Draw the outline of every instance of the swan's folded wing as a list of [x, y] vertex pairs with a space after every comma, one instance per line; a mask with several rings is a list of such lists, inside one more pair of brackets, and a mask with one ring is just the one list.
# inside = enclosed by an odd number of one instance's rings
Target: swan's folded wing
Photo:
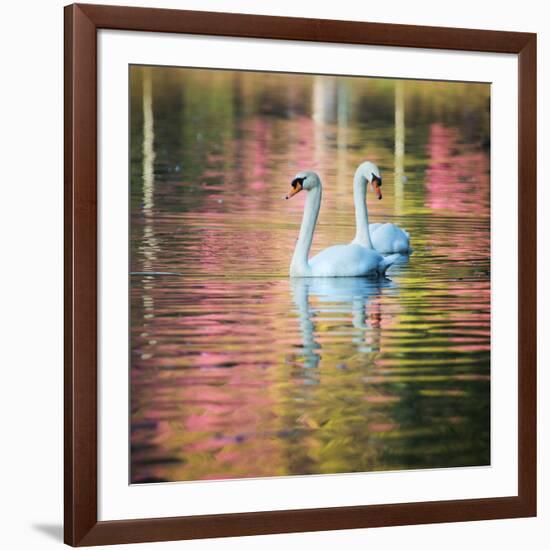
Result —
[[378, 275], [379, 264], [382, 258], [378, 253], [356, 244], [351, 244], [347, 245], [336, 245], [325, 249], [309, 260], [312, 276], [319, 277], [350, 277], [374, 275]]

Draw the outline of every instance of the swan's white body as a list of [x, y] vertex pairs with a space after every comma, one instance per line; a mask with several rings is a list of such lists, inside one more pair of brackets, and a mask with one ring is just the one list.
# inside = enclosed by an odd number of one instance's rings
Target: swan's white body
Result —
[[[308, 262], [312, 277], [354, 277], [370, 275], [383, 275], [394, 261], [387, 261], [384, 257], [373, 250], [370, 251], [359, 245], [355, 244], [343, 244], [332, 246], [321, 251]], [[303, 274], [294, 276], [308, 276]]]
[[346, 245], [336, 245], [325, 249], [309, 260], [308, 257], [321, 204], [322, 188], [319, 177], [314, 172], [300, 172], [295, 179], [301, 179], [300, 188], [307, 190], [307, 194], [302, 223], [290, 267], [290, 277], [344, 277], [377, 276], [383, 275], [389, 267], [399, 257], [396, 255], [385, 258], [376, 251], [354, 243]]
[[354, 178], [354, 198], [356, 210], [356, 235], [353, 243], [375, 250], [381, 254], [408, 254], [410, 251], [410, 238], [409, 233], [392, 223], [378, 223], [368, 224], [368, 217], [366, 205], [366, 191], [367, 183], [372, 183], [373, 175], [381, 181], [379, 170], [377, 166], [371, 162], [367, 161], [361, 164], [357, 169]]
[[392, 253], [407, 254], [410, 252], [410, 238], [409, 233], [392, 223], [371, 223], [369, 228], [372, 244], [375, 250], [382, 254], [394, 254]]

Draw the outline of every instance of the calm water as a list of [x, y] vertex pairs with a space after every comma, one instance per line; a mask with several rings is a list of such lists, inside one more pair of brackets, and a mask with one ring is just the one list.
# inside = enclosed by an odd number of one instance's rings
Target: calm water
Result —
[[[204, 71], [132, 68], [131, 77], [131, 467], [132, 483], [481, 465], [490, 463], [490, 305], [489, 86], [479, 85]], [[366, 158], [379, 164], [383, 176], [383, 201], [368, 196], [370, 222], [393, 221], [410, 231], [414, 254], [389, 270], [387, 280], [343, 279], [291, 280], [286, 274], [299, 228], [305, 193], [290, 201], [281, 200], [295, 172], [308, 168], [319, 172], [325, 189], [312, 254], [329, 245], [350, 242], [354, 235], [352, 179], [356, 166]]]

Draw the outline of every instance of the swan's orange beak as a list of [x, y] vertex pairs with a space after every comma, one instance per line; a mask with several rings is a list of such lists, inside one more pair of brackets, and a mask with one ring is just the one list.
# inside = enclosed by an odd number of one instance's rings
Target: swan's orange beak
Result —
[[285, 197], [286, 201], [287, 200], [296, 194], [300, 192], [303, 188], [302, 184], [299, 182], [294, 182], [290, 191]]
[[373, 178], [372, 183], [371, 181], [371, 186], [374, 192], [375, 192], [378, 199], [378, 200], [382, 199], [382, 195], [380, 186], [378, 180]]

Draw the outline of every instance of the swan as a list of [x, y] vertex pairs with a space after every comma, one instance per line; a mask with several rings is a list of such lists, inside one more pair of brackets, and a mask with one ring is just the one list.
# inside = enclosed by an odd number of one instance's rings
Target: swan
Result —
[[373, 249], [382, 254], [391, 254], [395, 253], [406, 254], [410, 253], [410, 238], [409, 233], [392, 223], [368, 223], [368, 213], [366, 203], [366, 185], [370, 184], [378, 199], [382, 198], [381, 189], [382, 181], [378, 167], [370, 161], [365, 161], [357, 168], [354, 178], [354, 197], [356, 221], [356, 235], [352, 243], [361, 245], [369, 249]]
[[325, 249], [309, 260], [308, 257], [321, 204], [322, 188], [319, 176], [315, 172], [306, 171], [297, 173], [291, 183], [292, 188], [285, 198], [289, 199], [303, 190], [307, 191], [302, 222], [298, 238], [290, 266], [290, 277], [351, 277], [384, 275], [387, 269], [399, 258], [398, 254], [385, 258], [377, 252], [355, 243], [331, 246]]

